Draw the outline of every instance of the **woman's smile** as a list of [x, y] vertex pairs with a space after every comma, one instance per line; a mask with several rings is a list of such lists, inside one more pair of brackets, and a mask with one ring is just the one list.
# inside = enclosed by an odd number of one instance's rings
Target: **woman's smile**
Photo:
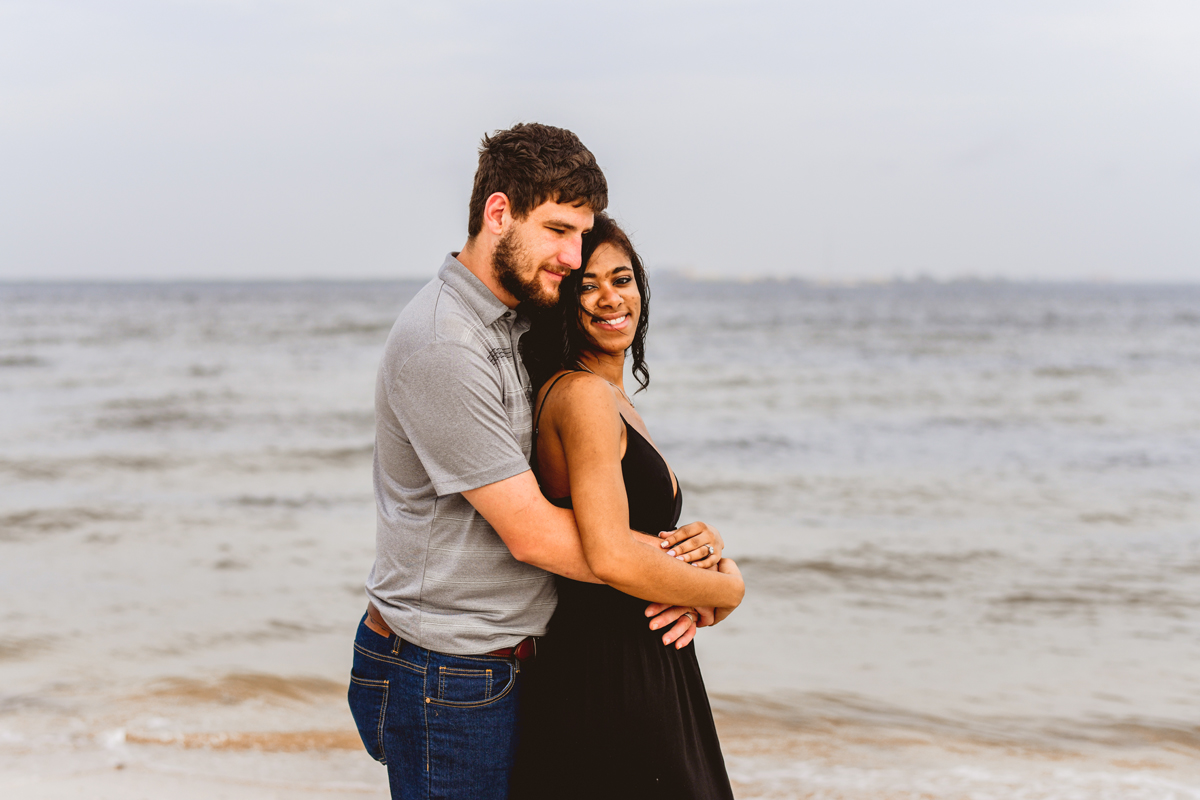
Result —
[[609, 330], [623, 330], [627, 325], [630, 320], [630, 315], [627, 313], [616, 316], [608, 317], [593, 316], [593, 324], [602, 329]]

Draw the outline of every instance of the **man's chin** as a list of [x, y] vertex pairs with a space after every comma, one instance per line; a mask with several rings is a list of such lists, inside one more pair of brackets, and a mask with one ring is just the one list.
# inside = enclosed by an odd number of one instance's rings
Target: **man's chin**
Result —
[[552, 307], [558, 304], [560, 300], [561, 294], [556, 285], [553, 290], [542, 292], [542, 301], [546, 307]]
[[541, 309], [550, 309], [557, 305], [559, 299], [561, 281], [545, 277], [540, 269], [536, 275], [524, 279], [518, 276], [517, 271], [509, 266], [507, 258], [501, 258], [496, 267], [496, 273], [501, 285], [521, 303]]
[[528, 286], [527, 301], [534, 306], [540, 309], [547, 310], [556, 306], [560, 298], [559, 282], [554, 282], [553, 286], [548, 286], [544, 279], [537, 284]]
[[539, 292], [527, 298], [528, 302], [535, 307], [542, 310], [548, 310], [553, 308], [557, 305], [559, 298], [557, 292], [552, 296], [546, 292]]

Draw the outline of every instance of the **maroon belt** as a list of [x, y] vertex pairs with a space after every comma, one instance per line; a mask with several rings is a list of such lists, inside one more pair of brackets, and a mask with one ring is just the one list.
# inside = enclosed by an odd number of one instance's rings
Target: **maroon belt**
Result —
[[485, 654], [489, 656], [510, 657], [514, 656], [520, 661], [526, 661], [536, 656], [537, 646], [537, 639], [534, 637], [527, 637], [514, 646], [498, 649]]
[[[521, 661], [526, 661], [536, 656], [537, 644], [536, 637], [526, 637], [514, 646], [502, 648], [483, 654], [487, 656], [504, 657], [515, 657]], [[365, 623], [369, 629], [380, 635], [387, 637], [395, 634], [372, 603], [369, 603]]]

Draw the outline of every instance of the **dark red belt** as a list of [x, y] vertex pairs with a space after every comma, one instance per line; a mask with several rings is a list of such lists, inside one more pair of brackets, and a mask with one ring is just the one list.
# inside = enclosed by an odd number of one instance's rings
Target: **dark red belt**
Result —
[[485, 654], [489, 656], [510, 657], [514, 656], [520, 661], [526, 661], [536, 656], [537, 646], [537, 639], [534, 637], [527, 637], [514, 646], [498, 649]]
[[[537, 642], [536, 637], [526, 637], [514, 646], [502, 648], [483, 654], [487, 656], [504, 657], [515, 657], [521, 661], [526, 661], [536, 656]], [[374, 632], [385, 637], [395, 635], [392, 630], [372, 603], [369, 603], [365, 625]]]

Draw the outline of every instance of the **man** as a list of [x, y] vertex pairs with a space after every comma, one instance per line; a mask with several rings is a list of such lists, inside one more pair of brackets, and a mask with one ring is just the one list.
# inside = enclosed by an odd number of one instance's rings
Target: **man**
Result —
[[[484, 138], [469, 209], [468, 240], [461, 253], [448, 255], [438, 274], [403, 310], [387, 340], [377, 382], [374, 481], [377, 506], [377, 552], [367, 585], [370, 607], [357, 633], [349, 701], [369, 754], [387, 765], [393, 798], [505, 798], [515, 745], [521, 662], [535, 655], [535, 638], [544, 634], [556, 602], [552, 573], [592, 582], [571, 512], [551, 506], [542, 496], [529, 467], [531, 418], [528, 378], [518, 355], [518, 341], [529, 325], [516, 310], [521, 302], [547, 307], [557, 302], [561, 278], [580, 266], [582, 237], [607, 202], [607, 183], [593, 156], [569, 130], [525, 123]], [[667, 627], [665, 645], [694, 635], [691, 609], [671, 608], [651, 621], [651, 628]]]

